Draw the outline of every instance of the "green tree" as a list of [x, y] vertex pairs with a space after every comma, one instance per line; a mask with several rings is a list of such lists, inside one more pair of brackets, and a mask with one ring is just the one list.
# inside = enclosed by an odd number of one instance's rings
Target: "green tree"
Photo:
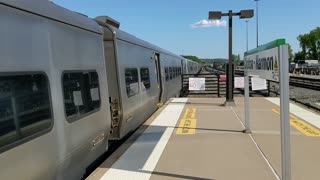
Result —
[[232, 59], [235, 65], [239, 65], [241, 62], [240, 58], [240, 54], [237, 55], [233, 54], [232, 57]]
[[298, 51], [300, 52], [295, 53], [294, 58], [295, 61], [293, 61], [297, 63], [297, 60], [305, 60], [305, 55], [302, 51]]
[[204, 62], [200, 60], [197, 56], [187, 55], [180, 55], [183, 57], [190, 60], [197, 62], [201, 64], [204, 64]]
[[320, 58], [320, 27], [317, 27], [317, 28], [313, 30], [306, 34], [300, 34], [297, 38], [300, 43], [300, 48], [301, 46], [302, 51], [297, 54], [303, 60], [310, 59], [314, 59], [319, 60]]
[[302, 48], [302, 51], [298, 54], [301, 59], [298, 60], [305, 60], [307, 55], [307, 50], [308, 38], [306, 34], [302, 34], [304, 35], [299, 35], [297, 38], [300, 43], [300, 47]]
[[294, 56], [292, 48], [290, 44], [288, 46], [289, 57], [289, 61], [290, 63], [293, 62], [294, 58]]

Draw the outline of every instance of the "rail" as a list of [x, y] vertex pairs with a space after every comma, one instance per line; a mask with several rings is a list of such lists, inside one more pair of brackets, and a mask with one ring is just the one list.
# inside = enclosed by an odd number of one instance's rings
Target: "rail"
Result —
[[[309, 89], [316, 90], [320, 90], [320, 79], [311, 78], [303, 77], [298, 77], [290, 76], [289, 82], [291, 86], [304, 88]], [[243, 76], [244, 74], [244, 72], [242, 71], [235, 71], [235, 74], [238, 75]], [[278, 82], [272, 81], [270, 82], [274, 82], [276, 83]]]

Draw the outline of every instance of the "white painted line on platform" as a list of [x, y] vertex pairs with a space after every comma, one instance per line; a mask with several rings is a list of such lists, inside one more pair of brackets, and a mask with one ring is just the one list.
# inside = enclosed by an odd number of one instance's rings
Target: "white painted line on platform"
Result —
[[112, 166], [103, 176], [100, 180], [107, 180], [112, 179], [119, 180], [123, 179], [138, 180], [147, 180], [149, 179], [161, 156], [169, 139], [173, 132], [177, 122], [181, 114], [188, 99], [186, 98], [175, 98], [158, 116], [149, 126], [144, 132], [129, 148]]
[[[318, 128], [320, 128], [320, 116], [314, 113], [304, 109], [292, 103], [290, 103], [290, 113], [295, 115], [306, 121], [314, 126]], [[280, 99], [278, 98], [265, 98], [269, 101], [279, 106], [280, 106]]]
[[[259, 146], [253, 137], [251, 133], [248, 133], [249, 136], [252, 141], [255, 145], [260, 154], [267, 164], [272, 172], [276, 178], [278, 180], [280, 180], [280, 176], [278, 175], [276, 171], [271, 164]], [[236, 113], [232, 107], [231, 108], [234, 114], [237, 118], [243, 127], [245, 130], [246, 128], [238, 114]]]

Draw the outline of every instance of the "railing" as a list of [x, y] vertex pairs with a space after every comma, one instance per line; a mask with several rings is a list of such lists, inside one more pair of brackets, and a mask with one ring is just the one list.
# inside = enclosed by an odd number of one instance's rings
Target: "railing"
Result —
[[[183, 74], [182, 77], [182, 81], [183, 87], [181, 92], [181, 96], [184, 97], [222, 97], [226, 96], [226, 85], [227, 87], [226, 80], [220, 77], [224, 76], [217, 73], [210, 73], [204, 70], [200, 72], [202, 73], [194, 74]], [[189, 90], [189, 78], [205, 78], [205, 90], [199, 90], [195, 91]], [[242, 94], [236, 89], [234, 89], [234, 93], [237, 94]]]

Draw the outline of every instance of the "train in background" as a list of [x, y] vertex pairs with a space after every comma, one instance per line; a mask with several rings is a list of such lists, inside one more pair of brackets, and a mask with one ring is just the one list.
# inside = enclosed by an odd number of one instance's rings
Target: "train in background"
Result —
[[167, 101], [170, 97], [178, 97], [182, 86], [181, 75], [197, 73], [202, 68], [199, 64], [181, 57], [135, 37], [119, 29], [119, 23], [105, 16], [101, 16], [94, 19], [89, 18], [56, 5], [46, 0], [28, 1], [0, 0], [0, 23], [4, 26], [0, 28], [0, 133], [0, 179], [81, 179], [89, 165], [108, 150], [108, 140], [119, 140], [137, 128], [151, 115], [156, 111], [158, 103]]
[[320, 65], [318, 60], [295, 60], [295, 62], [289, 64], [289, 72], [295, 74], [301, 74], [316, 75], [320, 75]]

